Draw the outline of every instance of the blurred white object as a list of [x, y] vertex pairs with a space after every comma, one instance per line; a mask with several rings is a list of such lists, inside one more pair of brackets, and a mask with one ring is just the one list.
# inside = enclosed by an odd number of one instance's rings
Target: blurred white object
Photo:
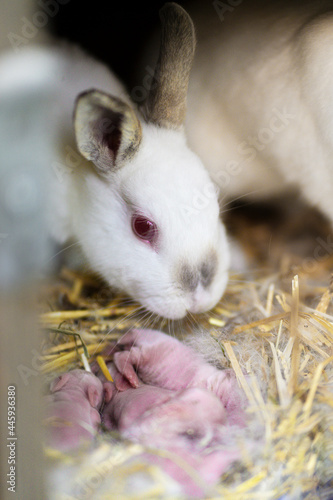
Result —
[[[42, 375], [40, 371], [40, 339], [36, 316], [36, 287], [41, 270], [45, 271], [49, 257], [45, 213], [47, 194], [48, 172], [45, 166], [55, 154], [49, 137], [45, 109], [52, 98], [52, 92], [45, 84], [47, 75], [40, 71], [28, 85], [16, 85], [8, 78], [5, 85], [2, 80], [0, 106], [0, 325], [1, 405], [2, 415], [0, 433], [5, 443], [12, 443], [10, 462], [9, 463], [9, 447], [3, 446], [0, 452], [1, 468], [5, 477], [1, 484], [1, 498], [8, 499], [14, 491], [19, 498], [26, 498], [29, 483], [29, 498], [45, 498], [43, 478], [41, 431], [41, 397]], [[15, 388], [14, 434], [10, 434], [5, 417], [8, 408], [7, 387]], [[10, 484], [6, 481], [9, 471], [12, 477]]]
[[266, 199], [292, 188], [299, 190], [308, 203], [320, 209], [333, 223], [333, 167], [332, 163], [333, 143], [333, 19], [332, 1], [276, 2], [249, 1], [230, 4], [216, 1], [207, 7], [206, 17], [202, 11], [203, 4], [194, 15], [199, 40], [189, 85], [186, 127], [189, 144], [200, 157], [214, 180], [219, 184], [222, 197], [231, 199], [243, 196]]

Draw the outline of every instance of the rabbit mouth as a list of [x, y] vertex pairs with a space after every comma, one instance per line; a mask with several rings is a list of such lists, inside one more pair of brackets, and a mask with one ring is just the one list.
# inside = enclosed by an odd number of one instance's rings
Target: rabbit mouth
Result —
[[142, 304], [142, 306], [150, 312], [171, 320], [177, 320], [185, 318], [189, 314], [198, 314], [203, 313], [213, 308], [221, 298], [225, 290], [228, 280], [228, 272], [224, 272], [207, 287], [200, 282], [191, 290], [186, 290], [178, 284], [168, 285], [163, 292], [160, 288], [158, 293], [148, 293], [140, 291], [137, 287], [131, 287], [131, 295]]
[[197, 314], [206, 312], [213, 308], [218, 302], [221, 298], [226, 288], [228, 280], [228, 273], [225, 271], [224, 275], [219, 277], [219, 279], [212, 283], [210, 287], [207, 287], [199, 283], [189, 298], [190, 302], [189, 306], [187, 308], [187, 312], [191, 314]]

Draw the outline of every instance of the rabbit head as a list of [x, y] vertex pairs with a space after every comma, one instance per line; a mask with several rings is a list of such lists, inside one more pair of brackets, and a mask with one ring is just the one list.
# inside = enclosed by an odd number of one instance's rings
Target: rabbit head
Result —
[[160, 53], [149, 95], [143, 107], [137, 111], [131, 102], [93, 89], [82, 94], [77, 99], [74, 118], [77, 145], [82, 155], [94, 164], [95, 168], [85, 167], [76, 176], [78, 199], [74, 223], [76, 235], [92, 267], [112, 285], [125, 291], [150, 311], [169, 318], [182, 318], [189, 312], [197, 313], [210, 309], [220, 298], [224, 291], [228, 276], [229, 254], [225, 231], [220, 219], [217, 191], [199, 158], [188, 148], [183, 128], [188, 82], [194, 53], [195, 39], [193, 24], [187, 13], [176, 4], [166, 4], [161, 12], [163, 26]]

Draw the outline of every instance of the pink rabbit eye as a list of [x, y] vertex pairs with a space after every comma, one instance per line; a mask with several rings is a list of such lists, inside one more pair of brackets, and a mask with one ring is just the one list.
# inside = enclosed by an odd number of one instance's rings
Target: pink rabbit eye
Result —
[[135, 235], [142, 240], [146, 241], [152, 244], [156, 241], [157, 234], [158, 232], [156, 224], [152, 221], [143, 216], [135, 213], [132, 217], [132, 229]]

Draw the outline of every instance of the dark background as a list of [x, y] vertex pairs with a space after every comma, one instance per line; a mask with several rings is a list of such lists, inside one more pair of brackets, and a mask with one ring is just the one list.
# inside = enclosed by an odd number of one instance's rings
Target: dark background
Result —
[[[152, 1], [142, 0], [68, 0], [67, 4], [61, 5], [56, 16], [50, 19], [47, 29], [55, 36], [77, 43], [91, 54], [106, 63], [129, 89], [138, 84], [138, 76], [143, 63], [141, 59], [142, 50], [151, 42], [154, 34], [158, 37], [160, 26], [158, 11], [167, 2], [163, 0], [156, 0]], [[296, 5], [301, 9], [308, 4], [313, 4], [320, 9], [321, 5], [328, 4], [333, 6], [333, 0], [176, 0], [180, 5], [191, 12], [191, 8], [196, 6], [205, 9], [213, 19], [218, 22], [222, 30], [224, 25], [218, 21], [218, 16], [214, 7], [214, 3], [235, 6], [234, 12], [247, 7], [250, 13], [255, 11], [257, 7], [269, 7], [274, 5], [278, 12], [283, 13], [284, 8]], [[34, 1], [38, 4], [38, 0]]]
[[[158, 11], [165, 4], [165, 0], [145, 1], [132, 1], [96, 0], [92, 1], [70, 0], [68, 4], [61, 6], [58, 13], [51, 21], [48, 27], [51, 33], [59, 37], [75, 42], [99, 59], [107, 63], [112, 69], [129, 88], [136, 84], [134, 76], [137, 72], [143, 47], [147, 45], [155, 30], [159, 28], [159, 20]], [[177, 2], [185, 8], [192, 0], [182, 0]]]

